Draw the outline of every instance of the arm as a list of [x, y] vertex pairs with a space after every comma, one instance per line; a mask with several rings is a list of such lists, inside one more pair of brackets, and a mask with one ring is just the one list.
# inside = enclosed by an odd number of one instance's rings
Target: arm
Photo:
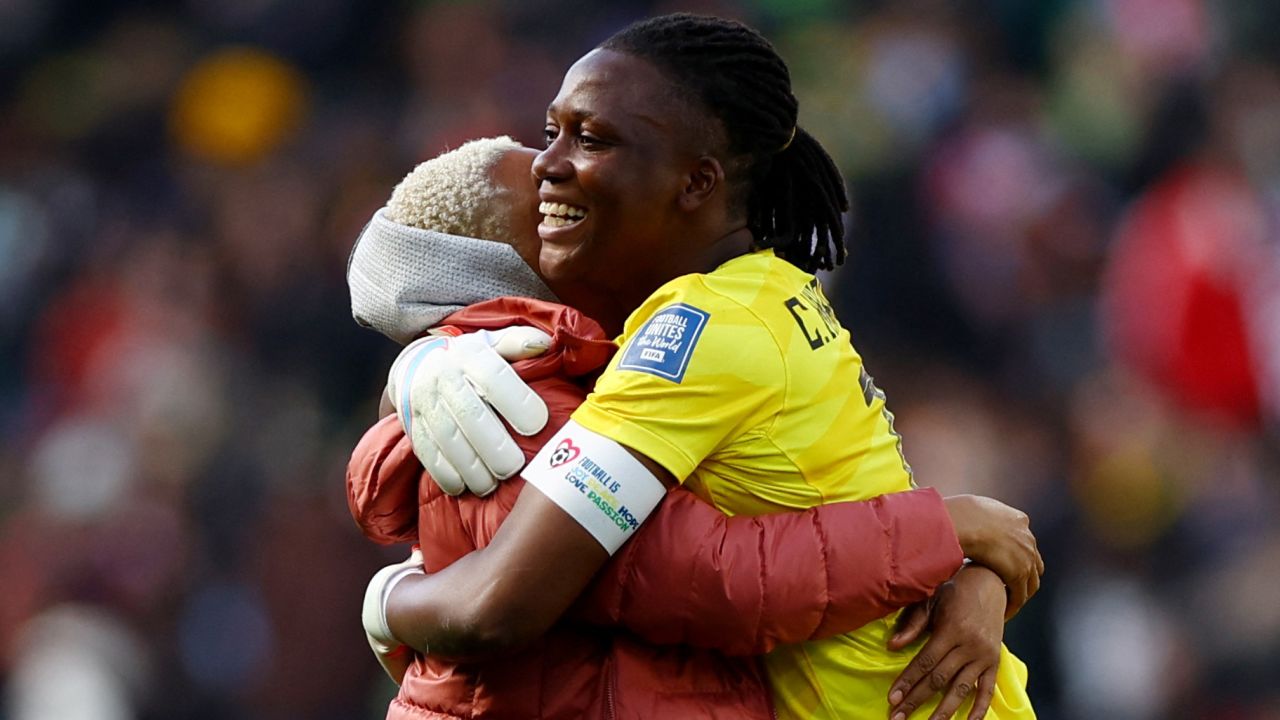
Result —
[[467, 555], [438, 573], [406, 579], [396, 586], [386, 603], [386, 623], [394, 636], [422, 653], [455, 658], [482, 656], [518, 647], [543, 634], [565, 611], [608, 558], [608, 553], [582, 526], [536, 488], [526, 487], [490, 544]]
[[[778, 642], [796, 642], [846, 631], [924, 597], [954, 572], [962, 557], [945, 507], [932, 489], [888, 496], [864, 503], [847, 503], [770, 516], [729, 518], [682, 489], [671, 493], [662, 509], [620, 553], [580, 606], [583, 616], [595, 622], [624, 625], [652, 642], [694, 644], [740, 654], [763, 653]], [[348, 472], [349, 501], [365, 534], [382, 542], [402, 542], [414, 539], [417, 483], [422, 472], [398, 423], [389, 417], [369, 431], [358, 446]], [[523, 583], [490, 587], [491, 596], [441, 575], [439, 581], [453, 591], [444, 595], [426, 585], [417, 591], [418, 600], [405, 602], [420, 623], [409, 627], [410, 637], [427, 632], [429, 606], [434, 602], [476, 613], [468, 618], [441, 617], [456, 626], [472, 628], [482, 636], [536, 637], [558, 617], [562, 602], [529, 609], [508, 595]], [[504, 547], [545, 547], [560, 523], [571, 522], [569, 537], [590, 537], [545, 498], [525, 498], [524, 492], [490, 548], [449, 572], [476, 577], [487, 572], [514, 580], [503, 563], [520, 564], [528, 573], [528, 587], [546, 588], [530, 558], [510, 555]], [[662, 601], [671, 595], [653, 589], [696, 586], [692, 604]], [[558, 573], [567, 566], [565, 555], [553, 553], [533, 557], [561, 558], [547, 569]], [[603, 558], [586, 556], [582, 572], [587, 578]], [[527, 516], [531, 537], [521, 540], [515, 524]], [[516, 631], [504, 625], [508, 613], [528, 624]], [[463, 637], [460, 652], [483, 652], [484, 642], [474, 647]], [[466, 600], [474, 596], [494, 603], [472, 604]], [[537, 599], [549, 603], [554, 598], [544, 594]], [[577, 595], [566, 590], [569, 602]]]
[[383, 417], [363, 435], [353, 452], [347, 467], [346, 480], [348, 506], [354, 520], [365, 536], [381, 544], [411, 542], [417, 540], [418, 491], [422, 470], [396, 416], [392, 414]]
[[[801, 511], [753, 517], [727, 517], [683, 489], [669, 493], [662, 508], [616, 556], [577, 606], [581, 617], [593, 622], [622, 625], [655, 644], [683, 644], [712, 648], [728, 654], [761, 654], [781, 643], [797, 643], [850, 631], [901, 607], [926, 598], [958, 569], [963, 558], [945, 503], [932, 488], [880, 497], [866, 502], [832, 504]], [[669, 588], [689, 588], [674, 598]]]
[[631, 537], [656, 506], [675, 480], [653, 461], [573, 422], [568, 423], [535, 455], [523, 472], [527, 484], [490, 544], [467, 555], [436, 574], [405, 578], [385, 597], [385, 623], [392, 636], [421, 652], [449, 657], [484, 655], [515, 648], [543, 634], [566, 610], [612, 553]]
[[[929, 489], [754, 518], [730, 518], [682, 489], [669, 493], [661, 509], [605, 568], [578, 605], [576, 615], [599, 624], [624, 626], [652, 643], [684, 643], [740, 655], [768, 652], [775, 644], [800, 642], [850, 630], [923, 598], [959, 568], [961, 554], [949, 514], [957, 498], [942, 499]], [[386, 543], [412, 541], [416, 531], [416, 487], [422, 472], [398, 423], [382, 421], [362, 437], [348, 470], [348, 499], [355, 517], [368, 537]], [[972, 508], [956, 514], [956, 525], [966, 539], [975, 536]], [[697, 588], [676, 602], [671, 589]]]
[[[950, 514], [966, 547], [991, 536], [988, 527], [1003, 522], [1003, 515], [962, 503], [963, 512], [954, 512], [957, 498], [940, 499], [932, 489], [883, 496], [867, 502], [833, 504], [803, 511], [756, 517], [729, 518], [684, 490], [670, 492], [662, 509], [612, 561], [578, 608], [581, 617], [595, 622], [624, 625], [650, 642], [692, 644], [735, 654], [763, 653], [778, 643], [798, 642], [845, 632], [926, 596], [958, 567], [962, 556]], [[606, 555], [581, 527], [536, 490], [524, 493], [488, 549], [475, 553], [408, 594], [396, 594], [400, 604], [388, 616], [406, 621], [392, 626], [419, 645], [440, 653], [468, 655], [503, 649], [539, 635], [557, 619]], [[403, 455], [395, 463], [369, 462], [366, 466], [395, 476], [394, 464], [412, 466], [415, 479], [420, 470], [397, 423], [386, 428], [394, 452]], [[437, 623], [453, 628], [459, 636], [432, 639]], [[695, 587], [676, 602], [664, 588]], [[545, 554], [511, 552], [519, 547], [551, 549]], [[508, 582], [467, 584], [490, 575]], [[599, 553], [577, 552], [580, 540]], [[540, 590], [535, 596], [522, 597], [528, 587]], [[555, 585], [562, 593], [547, 593]]]
[[[715, 646], [718, 641], [741, 653], [760, 652], [778, 642], [828, 636], [854, 628], [892, 608], [928, 594], [932, 580], [916, 585], [903, 581], [893, 559], [931, 550], [932, 542], [920, 540], [883, 506], [933, 501], [936, 522], [950, 531], [950, 522], [936, 492], [924, 492], [777, 516], [767, 524], [752, 517], [735, 520], [737, 547], [720, 552], [716, 529], [729, 523], [720, 513], [693, 501], [695, 525], [657, 526], [652, 532], [682, 531], [687, 539], [706, 538], [700, 548], [683, 548], [694, 581], [666, 574], [671, 559], [661, 547], [636, 551], [653, 571], [647, 585], [630, 588], [648, 607], [633, 609], [639, 624], [647, 621], [657, 642], [694, 642]], [[536, 455], [526, 472], [532, 490], [527, 487], [489, 545], [466, 556], [437, 574], [410, 578], [397, 586], [386, 603], [386, 621], [393, 635], [424, 653], [457, 657], [489, 654], [521, 645], [543, 634], [565, 611], [612, 552], [625, 541], [633, 529], [616, 530], [632, 515], [641, 524], [673, 479], [653, 461], [571, 422]], [[760, 542], [788, 537], [800, 560], [780, 588], [764, 583], [764, 591], [753, 595], [750, 588], [761, 588]], [[660, 600], [673, 587], [689, 587], [681, 598], [712, 594], [685, 616]], [[960, 561], [954, 536], [944, 533], [941, 547], [949, 549], [951, 564], [933, 561], [931, 572], [943, 579]], [[823, 542], [853, 566], [850, 573], [829, 574], [831, 558], [824, 555]], [[722, 567], [733, 567], [733, 579], [715, 580]], [[647, 504], [633, 486], [655, 490]], [[676, 632], [663, 629], [673, 615], [681, 626]], [[839, 521], [834, 529], [819, 525], [823, 516]], [[616, 571], [626, 576], [633, 564], [619, 562]], [[775, 567], [798, 561], [780, 557]], [[751, 633], [733, 645], [735, 633]], [[870, 534], [851, 529], [873, 527]]]
[[[866, 513], [869, 506], [852, 512], [847, 508], [822, 509], [764, 519], [740, 518], [729, 521], [712, 508], [694, 503], [694, 515], [680, 536], [702, 542], [649, 553], [649, 568], [621, 558], [622, 577], [658, 578], [675, 557], [700, 563], [699, 576], [719, 581], [719, 597], [709, 597], [700, 621], [725, 630], [721, 642], [744, 643], [737, 626], [722, 623], [726, 614], [756, 620], [745, 639], [747, 651], [792, 637], [826, 636], [850, 629], [923, 595], [959, 563], [954, 532], [945, 516], [933, 526], [945, 528], [952, 565], [939, 572], [937, 558], [915, 556], [902, 538], [922, 540], [919, 527], [903, 528], [897, 536], [882, 529], [872, 545], [840, 535], [866, 526], [859, 522], [814, 523], [824, 514]], [[460, 579], [456, 582], [445, 574], [416, 582], [392, 598], [387, 611], [393, 629], [412, 644], [439, 653], [468, 655], [499, 649], [543, 633], [566, 608], [607, 556], [556, 551], [528, 554], [530, 548], [559, 548], [559, 524], [567, 523], [568, 539], [590, 537], [544, 497], [534, 499], [543, 510], [530, 510], [529, 493], [524, 493], [492, 545], [448, 569]], [[857, 558], [857, 552], [877, 547], [887, 550], [868, 573], [854, 558], [847, 572], [827, 573], [827, 564], [832, 546], [846, 553], [839, 557]], [[743, 612], [741, 587], [759, 587], [763, 574], [771, 592], [758, 594], [759, 612]], [[772, 566], [754, 556], [763, 538], [792, 544], [778, 549]], [[604, 609], [604, 618], [628, 622], [622, 613], [650, 608], [616, 606]], [[891, 511], [875, 519], [884, 528], [897, 528], [909, 513], [896, 518]], [[785, 575], [798, 557], [805, 557], [815, 571]], [[932, 573], [934, 578], [912, 580], [902, 559], [915, 560], [924, 577]], [[512, 529], [525, 512], [532, 513], [527, 536]], [[735, 528], [725, 536], [740, 538], [725, 551], [717, 534], [726, 528]], [[827, 608], [833, 588], [853, 605], [846, 606], [838, 599]], [[698, 641], [715, 646], [716, 636], [708, 630]], [[814, 541], [814, 532], [836, 536], [826, 537], [828, 548]], [[807, 536], [789, 531], [805, 524], [814, 530]], [[896, 569], [899, 583], [879, 581]], [[651, 587], [680, 587], [676, 582], [651, 582]], [[521, 598], [516, 595], [536, 587], [536, 597]], [[732, 577], [720, 579], [722, 568], [733, 568]], [[687, 615], [689, 627], [699, 624], [696, 615]], [[791, 613], [801, 607], [802, 619], [796, 623]], [[466, 582], [492, 576], [494, 583]], [[657, 529], [652, 534], [660, 538], [670, 531]], [[642, 620], [656, 626], [657, 615]], [[715, 604], [733, 598], [737, 604]], [[866, 594], [870, 587], [882, 594]], [[896, 503], [896, 498], [874, 503]], [[671, 569], [679, 578], [680, 567]]]

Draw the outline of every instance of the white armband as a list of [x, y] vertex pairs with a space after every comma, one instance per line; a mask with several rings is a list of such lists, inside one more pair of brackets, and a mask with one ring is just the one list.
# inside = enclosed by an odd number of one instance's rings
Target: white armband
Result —
[[667, 491], [664, 484], [623, 446], [570, 420], [538, 453], [522, 471], [522, 476], [578, 522], [612, 555], [647, 518]]

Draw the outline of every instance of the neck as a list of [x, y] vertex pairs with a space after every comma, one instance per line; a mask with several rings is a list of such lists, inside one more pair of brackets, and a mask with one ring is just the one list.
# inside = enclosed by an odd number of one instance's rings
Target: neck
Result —
[[598, 322], [611, 336], [620, 334], [628, 316], [662, 285], [671, 280], [687, 274], [711, 272], [724, 263], [751, 251], [753, 238], [749, 229], [742, 227], [729, 231], [705, 246], [703, 252], [694, 254], [683, 261], [656, 268], [652, 274], [629, 274], [624, 282], [618, 275], [600, 274], [598, 283], [583, 278], [570, 282], [550, 283], [551, 289], [563, 303], [577, 309]]
[[588, 286], [582, 283], [562, 284], [553, 284], [552, 289], [563, 303], [578, 310], [599, 323], [609, 336], [615, 336], [621, 333], [626, 319], [635, 305], [628, 307], [619, 300], [620, 296], [617, 292], [609, 289]]
[[741, 227], [727, 233], [709, 247], [707, 256], [704, 262], [705, 268], [695, 272], [709, 272], [732, 259], [750, 252], [753, 246], [754, 239], [749, 229], [745, 227]]

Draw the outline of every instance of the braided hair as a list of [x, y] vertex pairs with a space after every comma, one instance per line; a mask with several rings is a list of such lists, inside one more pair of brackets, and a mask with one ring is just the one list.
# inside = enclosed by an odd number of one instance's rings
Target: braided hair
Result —
[[774, 248], [782, 258], [805, 270], [830, 269], [845, 259], [843, 215], [849, 206], [843, 180], [831, 157], [813, 137], [797, 125], [798, 103], [792, 91], [788, 67], [773, 47], [760, 33], [738, 22], [715, 17], [678, 13], [636, 22], [612, 36], [598, 47], [647, 60], [721, 122], [728, 139], [727, 182], [732, 189], [731, 208], [744, 212], [758, 247]]

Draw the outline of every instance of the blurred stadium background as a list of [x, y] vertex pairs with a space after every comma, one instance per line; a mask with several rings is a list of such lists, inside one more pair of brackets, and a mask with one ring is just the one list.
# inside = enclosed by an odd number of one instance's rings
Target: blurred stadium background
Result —
[[917, 478], [946, 490], [991, 494], [1030, 511], [1049, 566], [1043, 592], [1008, 628], [1008, 642], [1032, 666], [1031, 692], [1043, 718], [1280, 718], [1280, 435], [1280, 5], [1268, 0], [709, 0], [703, 3], [577, 3], [560, 0], [360, 3], [354, 0], [0, 1], [0, 679], [3, 720], [170, 718], [381, 718], [391, 689], [368, 654], [357, 620], [359, 595], [372, 570], [399, 554], [369, 546], [348, 520], [341, 479], [348, 451], [369, 421], [394, 347], [350, 320], [344, 276], [346, 253], [364, 221], [414, 163], [473, 136], [507, 133], [538, 143], [544, 108], [570, 62], [629, 19], [686, 8], [739, 17], [762, 28], [792, 64], [804, 124], [832, 149], [854, 188], [853, 255], [829, 291], [896, 413]]

